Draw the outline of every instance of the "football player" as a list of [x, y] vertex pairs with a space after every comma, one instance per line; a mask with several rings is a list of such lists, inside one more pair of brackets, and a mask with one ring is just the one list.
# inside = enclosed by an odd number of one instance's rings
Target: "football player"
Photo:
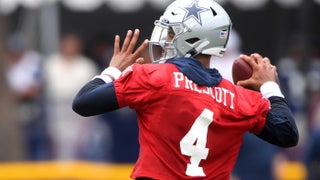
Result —
[[[294, 119], [285, 98], [276, 82], [276, 67], [271, 64], [269, 59], [257, 54], [240, 56], [255, 69], [252, 77], [248, 80], [241, 82], [242, 87], [235, 85], [222, 77], [216, 69], [209, 69], [210, 56], [223, 56], [231, 28], [231, 21], [225, 10], [216, 2], [209, 0], [176, 0], [168, 6], [163, 15], [156, 21], [150, 40], [146, 40], [134, 51], [140, 30], [128, 31], [121, 49], [119, 36], [115, 36], [114, 54], [108, 67], [99, 75], [85, 85], [74, 98], [73, 107], [74, 111], [84, 116], [92, 116], [128, 106], [136, 110], [139, 132], [140, 154], [131, 175], [132, 179], [204, 179], [229, 180], [231, 172], [236, 160], [242, 141], [243, 134], [248, 131], [269, 142], [281, 147], [291, 147], [296, 145], [298, 141], [298, 133]], [[149, 45], [150, 57], [153, 63], [145, 64], [139, 64], [146, 60], [141, 57], [143, 50]], [[250, 90], [243, 87], [249, 87], [257, 91]]]

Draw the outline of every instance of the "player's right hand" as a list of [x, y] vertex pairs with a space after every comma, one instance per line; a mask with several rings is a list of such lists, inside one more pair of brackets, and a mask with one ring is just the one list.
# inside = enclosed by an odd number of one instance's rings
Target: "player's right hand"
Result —
[[109, 67], [115, 67], [121, 71], [121, 72], [134, 63], [143, 63], [144, 61], [144, 57], [143, 59], [142, 54], [147, 47], [148, 46], [148, 42], [147, 38], [135, 51], [134, 49], [141, 31], [139, 29], [135, 29], [134, 34], [132, 30], [128, 30], [125, 39], [121, 48], [120, 47], [120, 36], [118, 35], [115, 36], [114, 47], [114, 51], [113, 55], [109, 64]]
[[269, 81], [273, 81], [277, 82], [277, 74], [276, 70], [277, 70], [276, 66], [272, 65], [270, 62], [269, 58], [265, 57], [263, 57], [259, 54], [255, 53], [250, 56], [245, 55], [241, 55], [241, 58], [247, 62], [252, 68], [253, 72], [252, 76], [248, 79], [246, 80], [238, 81], [237, 85], [239, 85], [243, 87], [257, 91], [261, 91], [260, 90], [261, 85]]

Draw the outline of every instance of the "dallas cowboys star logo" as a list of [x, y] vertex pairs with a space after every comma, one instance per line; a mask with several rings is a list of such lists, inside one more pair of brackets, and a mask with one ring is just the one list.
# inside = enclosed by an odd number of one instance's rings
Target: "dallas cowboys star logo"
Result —
[[207, 8], [198, 6], [197, 1], [194, 1], [191, 5], [191, 6], [184, 7], [183, 10], [185, 10], [187, 13], [185, 17], [184, 16], [184, 20], [188, 19], [189, 18], [194, 18], [201, 26], [202, 24], [200, 17], [200, 13], [208, 10]]

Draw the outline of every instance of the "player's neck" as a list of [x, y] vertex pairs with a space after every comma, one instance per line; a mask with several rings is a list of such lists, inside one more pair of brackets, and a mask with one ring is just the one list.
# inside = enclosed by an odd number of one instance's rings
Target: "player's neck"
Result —
[[211, 56], [210, 55], [198, 54], [196, 57], [195, 55], [195, 59], [199, 60], [206, 68], [210, 68], [210, 60]]

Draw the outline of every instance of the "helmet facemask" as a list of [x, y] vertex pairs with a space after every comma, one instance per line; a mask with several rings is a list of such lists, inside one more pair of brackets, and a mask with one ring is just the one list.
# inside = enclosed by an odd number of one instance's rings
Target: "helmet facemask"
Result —
[[183, 26], [178, 24], [170, 24], [156, 20], [155, 22], [155, 26], [152, 33], [151, 38], [149, 42], [149, 49], [150, 55], [152, 62], [156, 63], [165, 61], [165, 60], [177, 57], [178, 53], [174, 45], [174, 41], [177, 36], [183, 32]]

